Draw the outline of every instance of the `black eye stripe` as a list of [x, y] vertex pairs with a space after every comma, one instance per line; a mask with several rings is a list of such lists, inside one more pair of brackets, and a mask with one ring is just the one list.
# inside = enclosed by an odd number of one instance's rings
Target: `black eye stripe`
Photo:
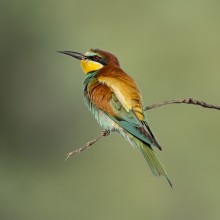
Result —
[[101, 64], [106, 66], [107, 64], [106, 60], [104, 58], [100, 57], [97, 55], [92, 55], [94, 56], [90, 56], [86, 57], [89, 58], [89, 59], [94, 61], [97, 62], [101, 63]]
[[97, 61], [101, 58], [100, 57], [96, 55], [91, 58], [95, 61]]

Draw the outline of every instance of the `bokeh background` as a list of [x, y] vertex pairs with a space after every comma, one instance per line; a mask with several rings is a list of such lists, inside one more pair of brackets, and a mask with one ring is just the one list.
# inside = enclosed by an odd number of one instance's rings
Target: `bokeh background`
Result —
[[84, 52], [91, 48], [98, 48], [114, 53], [119, 58], [122, 68], [135, 78], [142, 92], [145, 104], [150, 104], [171, 99], [191, 97], [220, 105], [220, 1], [210, 0], [155, 1], [151, 0], [139, 1], [90, 1], [66, 0], [60, 1], [0, 0], [0, 52], [1, 56], [0, 105], [0, 219], [8, 220], [89, 219], [93, 220], [134, 219], [168, 220], [173, 219], [183, 220], [187, 219], [220, 220], [220, 162], [219, 158], [220, 150], [219, 132], [220, 128], [220, 112], [189, 105], [171, 105], [148, 111], [149, 122], [164, 150], [157, 153], [165, 165], [174, 186], [173, 191], [163, 177], [157, 178], [151, 174], [146, 164], [138, 152], [119, 136], [115, 134], [101, 140], [90, 149], [64, 162], [65, 154], [97, 136], [102, 131], [84, 105], [82, 93], [83, 74], [78, 61], [55, 52], [59, 50], [70, 50]]

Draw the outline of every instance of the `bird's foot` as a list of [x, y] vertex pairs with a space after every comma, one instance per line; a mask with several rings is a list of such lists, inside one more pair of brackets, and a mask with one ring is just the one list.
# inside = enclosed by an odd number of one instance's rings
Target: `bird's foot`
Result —
[[108, 136], [110, 134], [110, 130], [104, 130], [101, 132], [102, 136]]

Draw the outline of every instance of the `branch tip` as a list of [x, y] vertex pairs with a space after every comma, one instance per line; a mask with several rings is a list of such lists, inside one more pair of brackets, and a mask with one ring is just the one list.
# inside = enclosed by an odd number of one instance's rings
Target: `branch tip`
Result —
[[100, 133], [102, 134], [100, 135], [94, 139], [88, 142], [83, 146], [79, 148], [77, 148], [77, 149], [66, 154], [66, 158], [65, 161], [66, 161], [72, 156], [75, 154], [77, 154], [85, 150], [90, 147], [95, 143], [101, 139], [103, 137], [105, 137], [109, 135], [110, 133], [110, 131], [108, 130], [104, 130]]
[[147, 106], [144, 109], [145, 111], [159, 107], [170, 104], [180, 104], [184, 103], [185, 104], [189, 104], [198, 105], [205, 108], [209, 108], [213, 109], [220, 110], [220, 106], [218, 105], [209, 104], [203, 101], [201, 101], [191, 98], [186, 98], [184, 99], [170, 100], [162, 102]]

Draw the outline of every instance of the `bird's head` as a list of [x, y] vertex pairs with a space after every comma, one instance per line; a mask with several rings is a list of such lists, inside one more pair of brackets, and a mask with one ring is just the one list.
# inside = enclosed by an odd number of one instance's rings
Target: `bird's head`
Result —
[[116, 57], [110, 53], [97, 49], [91, 49], [84, 54], [76, 52], [70, 51], [59, 51], [59, 52], [73, 57], [80, 60], [82, 68], [85, 74], [91, 73], [99, 70], [106, 66], [111, 65], [118, 65], [119, 67], [119, 63]]

